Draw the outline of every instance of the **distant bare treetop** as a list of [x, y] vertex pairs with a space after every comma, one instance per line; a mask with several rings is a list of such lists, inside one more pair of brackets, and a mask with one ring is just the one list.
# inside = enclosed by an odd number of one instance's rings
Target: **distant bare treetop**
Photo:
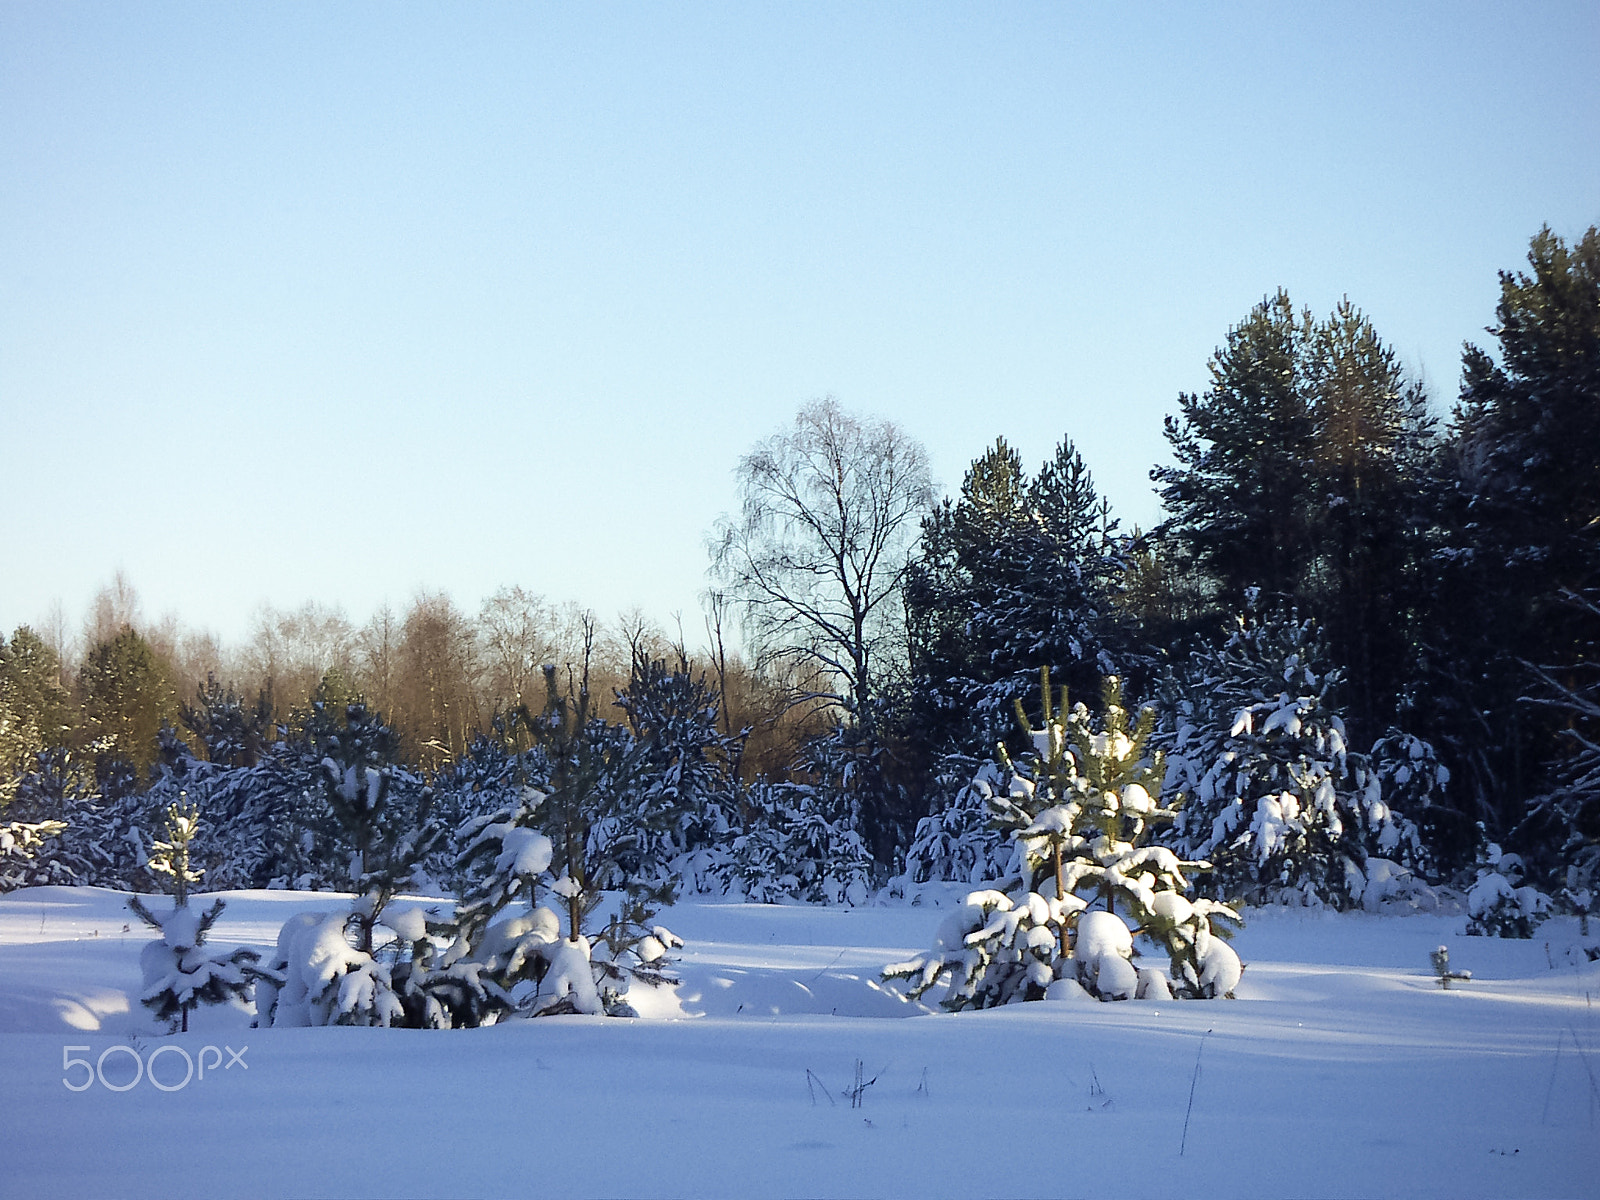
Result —
[[742, 608], [746, 633], [761, 656], [805, 659], [826, 672], [833, 684], [795, 697], [837, 702], [859, 722], [869, 724], [876, 682], [903, 637], [903, 612], [897, 601], [922, 516], [934, 498], [924, 447], [891, 422], [846, 413], [832, 397], [803, 406], [792, 427], [760, 444], [739, 463], [740, 513], [720, 520], [710, 545], [713, 575]]

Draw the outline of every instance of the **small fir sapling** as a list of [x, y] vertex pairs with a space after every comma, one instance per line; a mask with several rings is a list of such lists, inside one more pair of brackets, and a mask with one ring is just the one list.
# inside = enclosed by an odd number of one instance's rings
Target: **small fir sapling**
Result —
[[1448, 989], [1451, 983], [1470, 981], [1472, 976], [1470, 971], [1451, 970], [1448, 947], [1441, 945], [1430, 953], [1430, 961], [1442, 989]]
[[[258, 1022], [275, 1026], [339, 1024], [388, 1026], [399, 1023], [443, 1024], [465, 989], [470, 993], [469, 1016], [487, 1015], [495, 998], [470, 969], [440, 974], [434, 967], [435, 948], [424, 917], [415, 908], [391, 908], [392, 899], [411, 882], [420, 862], [443, 842], [443, 830], [430, 814], [432, 793], [396, 766], [397, 739], [390, 728], [358, 701], [346, 707], [344, 726], [320, 731], [317, 742], [325, 801], [350, 852], [347, 871], [356, 899], [348, 911], [300, 914], [282, 927], [275, 952], [258, 985]], [[428, 1002], [435, 982], [446, 998]]]
[[[539, 787], [524, 786], [516, 803], [463, 824], [460, 874], [475, 880], [466, 893], [456, 927], [457, 939], [443, 961], [478, 963], [485, 979], [515, 998], [517, 1008], [530, 1016], [563, 1013], [634, 1015], [625, 997], [630, 982], [671, 983], [665, 951], [682, 943], [670, 932], [651, 923], [656, 905], [670, 899], [670, 889], [648, 872], [642, 875], [629, 869], [639, 829], [629, 829], [629, 797], [637, 797], [640, 751], [631, 735], [591, 718], [587, 681], [563, 695], [553, 667], [545, 667], [547, 707], [527, 724], [536, 744], [528, 754], [538, 762]], [[616, 907], [599, 933], [588, 933], [584, 925], [609, 894]], [[503, 910], [520, 899], [528, 904], [526, 914], [501, 917]], [[541, 890], [553, 898], [553, 908], [539, 904]]]
[[0, 894], [31, 883], [33, 861], [48, 839], [58, 835], [68, 827], [61, 821], [22, 822], [15, 821], [0, 825]]
[[1003, 772], [997, 764], [985, 763], [973, 774], [971, 760], [964, 760], [969, 766], [965, 783], [952, 791], [948, 804], [920, 819], [905, 857], [904, 871], [888, 881], [889, 894], [918, 900], [921, 885], [951, 882], [975, 885], [1001, 878], [1011, 858], [1011, 846], [1005, 834], [994, 827], [988, 797], [996, 787], [1004, 787]]
[[[1170, 958], [1172, 983], [1183, 996], [1210, 997], [1230, 993], [1241, 969], [1234, 951], [1213, 930], [1212, 920], [1237, 923], [1236, 912], [1207, 898], [1188, 902], [1185, 869], [1205, 869], [1208, 863], [1183, 861], [1168, 848], [1146, 844], [1155, 826], [1172, 821], [1179, 809], [1160, 805], [1165, 769], [1162, 755], [1146, 750], [1156, 716], [1147, 708], [1130, 729], [1118, 678], [1108, 675], [1103, 684], [1103, 727], [1096, 731], [1083, 704], [1068, 709], [1064, 692], [1055, 716], [1050, 712], [1047, 675], [1043, 676], [1043, 725], [1035, 730], [1018, 704], [1018, 715], [1036, 748], [1028, 771], [1035, 776], [1035, 804], [1041, 787], [1056, 804], [1039, 809], [1031, 825], [1018, 833], [1027, 877], [1036, 889], [1056, 895], [1080, 895], [1109, 914], [1121, 911], [1137, 931], [1164, 949]], [[1094, 996], [1124, 999], [1131, 970], [1109, 960], [1113, 957], [1125, 964], [1132, 952], [1131, 941], [1113, 937], [1109, 922], [1093, 922], [1100, 934], [1073, 956], [1079, 983]], [[1156, 974], [1142, 980], [1146, 989], [1166, 990]], [[1001, 750], [1003, 760], [1019, 778], [1023, 775]], [[1102, 972], [1109, 972], [1107, 987], [1100, 985]]]
[[156, 915], [136, 895], [129, 898], [129, 907], [162, 937], [146, 945], [141, 955], [144, 986], [140, 1001], [173, 1031], [187, 1031], [189, 1012], [198, 1005], [249, 1001], [258, 953], [243, 947], [215, 956], [204, 949], [205, 938], [226, 905], [219, 898], [202, 914], [188, 908], [189, 886], [200, 881], [204, 873], [192, 864], [191, 847], [199, 826], [197, 810], [182, 805], [181, 801], [170, 806], [165, 814], [166, 841], [153, 841], [147, 868], [172, 889], [173, 909]]
[[[942, 922], [933, 951], [885, 969], [885, 977], [907, 979], [913, 997], [950, 978], [943, 1004], [951, 1010], [1083, 993], [1102, 999], [1166, 996], [1211, 997], [1231, 993], [1242, 969], [1231, 947], [1213, 930], [1212, 920], [1238, 922], [1237, 913], [1212, 900], [1187, 901], [1185, 869], [1206, 866], [1182, 861], [1170, 849], [1146, 844], [1151, 827], [1175, 814], [1159, 803], [1164, 769], [1160, 756], [1145, 753], [1155, 716], [1147, 710], [1130, 731], [1117, 678], [1105, 679], [1103, 725], [1095, 730], [1085, 707], [1053, 706], [1047, 671], [1042, 674], [1043, 722], [1037, 730], [1017, 708], [1035, 751], [1016, 762], [1000, 750], [1010, 781], [1007, 791], [989, 790], [997, 824], [1009, 830], [1015, 847], [1012, 875], [998, 888], [974, 893]], [[1138, 971], [1131, 962], [1135, 932], [1159, 944], [1171, 960], [1170, 983], [1155, 970]]]
[[1525, 869], [1520, 855], [1503, 852], [1499, 845], [1491, 842], [1482, 851], [1477, 871], [1478, 878], [1467, 894], [1468, 917], [1467, 935], [1525, 939], [1533, 937], [1533, 930], [1549, 916], [1552, 904], [1549, 896], [1524, 882]]

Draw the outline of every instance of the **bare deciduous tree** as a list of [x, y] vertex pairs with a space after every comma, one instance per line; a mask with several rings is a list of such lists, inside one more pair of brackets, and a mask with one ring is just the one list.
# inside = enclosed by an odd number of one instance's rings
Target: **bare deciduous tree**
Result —
[[399, 682], [399, 657], [402, 634], [401, 626], [391, 606], [385, 602], [362, 629], [357, 639], [359, 670], [358, 678], [369, 709], [391, 719], [396, 710]]
[[483, 649], [489, 695], [511, 707], [524, 703], [537, 707], [542, 690], [541, 667], [557, 658], [556, 618], [545, 598], [529, 592], [519, 586], [502, 588], [483, 601], [478, 618], [478, 636]]
[[354, 679], [355, 630], [342, 609], [309, 602], [296, 611], [284, 612], [263, 605], [257, 612], [251, 640], [243, 655], [244, 676], [250, 688], [267, 688], [279, 700], [281, 719], [297, 706], [304, 705], [330, 671], [339, 673], [348, 688]]
[[767, 440], [742, 459], [738, 469], [742, 507], [737, 517], [721, 519], [712, 540], [713, 573], [743, 609], [746, 631], [763, 657], [809, 663], [825, 671], [821, 685], [797, 689], [792, 701], [820, 700], [844, 708], [864, 734], [872, 734], [877, 679], [903, 645], [903, 614], [899, 599], [911, 548], [933, 492], [924, 448], [891, 422], [849, 415], [830, 397], [802, 407], [791, 429]]
[[482, 723], [478, 700], [479, 665], [473, 625], [444, 593], [422, 593], [418, 596], [404, 622], [399, 658], [399, 700], [396, 724], [422, 764], [433, 769], [462, 755]]

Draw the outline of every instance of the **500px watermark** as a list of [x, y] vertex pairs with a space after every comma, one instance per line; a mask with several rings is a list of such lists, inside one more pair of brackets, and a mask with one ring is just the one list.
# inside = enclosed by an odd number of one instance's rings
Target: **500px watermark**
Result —
[[[90, 1089], [97, 1080], [107, 1090], [120, 1093], [131, 1091], [145, 1078], [160, 1092], [180, 1091], [195, 1080], [204, 1081], [207, 1070], [230, 1070], [236, 1065], [248, 1071], [248, 1063], [243, 1060], [249, 1046], [243, 1046], [236, 1051], [230, 1046], [205, 1045], [200, 1048], [197, 1057], [192, 1057], [184, 1047], [168, 1043], [156, 1047], [144, 1057], [135, 1046], [120, 1044], [109, 1046], [94, 1060], [75, 1056], [74, 1052], [90, 1052], [92, 1048], [86, 1045], [68, 1045], [63, 1047], [63, 1084], [69, 1091], [81, 1093]], [[177, 1077], [177, 1063], [169, 1061], [163, 1064], [162, 1073], [166, 1080], [157, 1076], [156, 1065], [165, 1056], [174, 1056], [182, 1061], [182, 1078]], [[113, 1079], [108, 1079], [106, 1072], [108, 1059], [113, 1067]], [[83, 1076], [74, 1077], [74, 1068], [83, 1067]], [[131, 1066], [132, 1079], [123, 1078]], [[229, 1057], [223, 1061], [224, 1049]]]

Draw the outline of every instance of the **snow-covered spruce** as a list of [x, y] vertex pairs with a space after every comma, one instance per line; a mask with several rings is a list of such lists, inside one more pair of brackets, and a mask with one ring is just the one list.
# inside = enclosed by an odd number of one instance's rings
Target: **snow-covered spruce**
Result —
[[[1349, 908], [1360, 904], [1369, 892], [1365, 866], [1369, 851], [1415, 870], [1422, 856], [1415, 824], [1391, 811], [1385, 786], [1403, 782], [1428, 795], [1449, 776], [1436, 763], [1426, 772], [1432, 750], [1418, 740], [1391, 742], [1377, 771], [1347, 747], [1344, 723], [1329, 698], [1343, 674], [1327, 664], [1315, 623], [1292, 614], [1261, 614], [1255, 594], [1224, 645], [1196, 652], [1183, 673], [1168, 680], [1161, 742], [1172, 770], [1171, 787], [1187, 797], [1168, 840], [1180, 854], [1212, 863], [1206, 882], [1227, 896], [1253, 903], [1293, 903]], [[1392, 761], [1403, 748], [1406, 762]]]
[[34, 869], [34, 860], [48, 839], [61, 833], [67, 827], [63, 821], [24, 822], [14, 821], [0, 825], [0, 893], [29, 885]]
[[[1155, 714], [1147, 710], [1130, 731], [1116, 677], [1104, 680], [1102, 728], [1094, 730], [1085, 706], [1052, 708], [1047, 671], [1042, 680], [1043, 722], [1036, 730], [1017, 706], [1035, 751], [1015, 763], [1001, 751], [1009, 786], [1003, 791], [984, 783], [998, 821], [1010, 828], [1014, 851], [1011, 875], [999, 887], [971, 893], [962, 907], [944, 918], [930, 952], [884, 969], [885, 978], [906, 980], [914, 997], [949, 979], [941, 1004], [953, 1010], [1082, 993], [1104, 1000], [1149, 996], [1211, 997], [1230, 994], [1242, 969], [1235, 953], [1213, 929], [1212, 920], [1238, 923], [1235, 911], [1210, 899], [1187, 900], [1184, 870], [1208, 865], [1181, 861], [1170, 849], [1146, 844], [1153, 823], [1171, 820], [1175, 810], [1159, 805], [1164, 766], [1159, 755], [1145, 753]], [[1161, 947], [1169, 959], [1169, 974], [1137, 969], [1131, 961], [1135, 931]]]
[[[649, 848], [674, 845], [669, 831], [677, 826], [666, 792], [636, 785], [645, 749], [629, 732], [590, 718], [587, 686], [563, 695], [553, 667], [545, 669], [547, 700], [544, 712], [529, 724], [537, 744], [524, 755], [523, 784], [515, 802], [466, 822], [457, 835], [463, 846], [457, 874], [470, 879], [454, 930], [456, 939], [440, 962], [444, 970], [471, 964], [523, 1014], [534, 1016], [566, 1012], [633, 1016], [626, 998], [630, 983], [672, 983], [666, 951], [682, 942], [653, 921], [657, 905], [671, 900], [673, 878], [663, 875]], [[611, 905], [607, 924], [596, 933], [585, 926], [603, 904]], [[540, 904], [541, 892], [555, 901], [555, 908]]]
[[194, 720], [213, 737], [222, 739], [216, 752], [236, 755], [235, 760], [202, 761], [170, 727], [161, 730], [157, 776], [145, 797], [146, 805], [160, 812], [181, 794], [196, 806], [207, 829], [204, 863], [208, 886], [216, 890], [277, 886], [329, 886], [342, 881], [344, 863], [334, 864], [330, 855], [315, 867], [311, 862], [331, 840], [309, 820], [307, 790], [315, 784], [318, 760], [307, 761], [302, 746], [290, 740], [269, 745], [250, 761], [238, 761], [238, 733], [224, 733], [226, 713], [220, 713], [208, 724], [197, 715]]
[[951, 882], [973, 885], [998, 880], [1008, 868], [1012, 852], [1008, 837], [994, 825], [994, 815], [987, 796], [1005, 785], [999, 764], [987, 763], [978, 767], [975, 776], [970, 770], [965, 784], [955, 791], [947, 805], [919, 820], [901, 873], [887, 881], [889, 895], [917, 900], [922, 885]]
[[740, 807], [738, 768], [749, 729], [733, 734], [718, 729], [722, 700], [701, 677], [694, 676], [683, 653], [671, 669], [664, 662], [636, 653], [628, 686], [616, 693], [616, 707], [624, 712], [641, 757], [637, 773], [627, 780], [618, 804], [620, 823], [632, 841], [625, 851], [630, 876], [692, 893], [715, 892], [725, 876], [722, 866]]
[[395, 766], [396, 737], [377, 716], [358, 703], [346, 707], [344, 725], [325, 730], [317, 740], [325, 803], [339, 824], [342, 842], [349, 848], [349, 885], [358, 897], [347, 911], [299, 914], [286, 923], [258, 988], [258, 1023], [275, 1025], [335, 1024], [441, 1026], [488, 1023], [505, 1007], [503, 994], [474, 967], [447, 960], [440, 947], [448, 940], [448, 923], [436, 922], [432, 929], [419, 908], [393, 906], [394, 897], [412, 882], [421, 862], [441, 844], [445, 833], [431, 814], [432, 793]]
[[756, 903], [794, 902], [863, 904], [869, 897], [872, 859], [843, 794], [804, 783], [775, 783], [759, 778], [747, 791], [744, 830], [734, 838], [725, 864], [723, 890]]
[[101, 787], [91, 755], [55, 746], [37, 752], [17, 782], [11, 802], [5, 807], [8, 818], [25, 823], [63, 822], [65, 827], [46, 837], [31, 850], [27, 860], [12, 859], [13, 886], [77, 885], [132, 890], [142, 884], [146, 853], [140, 826], [145, 823], [146, 800], [120, 775]]
[[1531, 939], [1535, 928], [1550, 915], [1552, 902], [1549, 896], [1524, 882], [1525, 869], [1520, 855], [1503, 852], [1498, 844], [1488, 843], [1481, 855], [1476, 881], [1468, 893], [1467, 904], [1469, 917], [1465, 932], [1470, 935]]
[[192, 865], [191, 846], [200, 824], [195, 810], [175, 802], [166, 812], [166, 841], [153, 841], [148, 868], [172, 888], [173, 908], [154, 914], [137, 895], [130, 897], [129, 908], [162, 936], [146, 945], [141, 953], [143, 984], [140, 1000], [160, 1020], [167, 1022], [169, 1031], [187, 1031], [189, 1014], [197, 1005], [249, 1001], [258, 953], [244, 947], [216, 956], [205, 949], [206, 936], [226, 906], [220, 898], [201, 914], [188, 907], [188, 886], [201, 880], [203, 872]]

